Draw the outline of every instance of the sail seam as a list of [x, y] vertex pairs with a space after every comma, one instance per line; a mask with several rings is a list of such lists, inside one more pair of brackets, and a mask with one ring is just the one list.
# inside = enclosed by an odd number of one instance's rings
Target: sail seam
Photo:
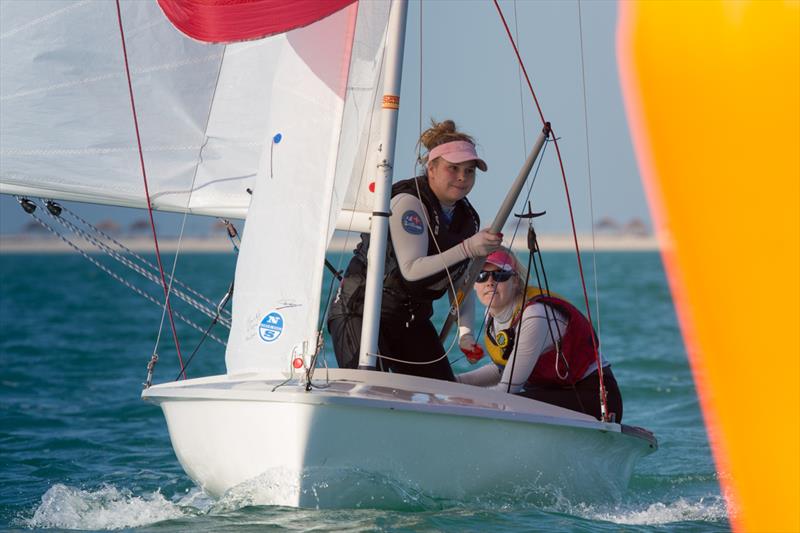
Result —
[[[54, 90], [74, 87], [122, 77], [119, 73], [113, 73], [69, 82], [65, 82], [48, 86], [15, 93], [8, 95], [0, 96], [0, 101], [6, 101], [26, 96], [29, 96]], [[132, 69], [131, 74], [139, 75], [176, 69], [208, 62], [221, 58], [222, 54], [212, 54], [207, 56], [184, 61], [144, 68]]]
[[81, 7], [84, 5], [89, 3], [89, 0], [84, 0], [52, 12], [48, 14], [28, 22], [18, 27], [14, 28], [3, 34], [0, 34], [0, 41], [39, 24], [70, 11]]

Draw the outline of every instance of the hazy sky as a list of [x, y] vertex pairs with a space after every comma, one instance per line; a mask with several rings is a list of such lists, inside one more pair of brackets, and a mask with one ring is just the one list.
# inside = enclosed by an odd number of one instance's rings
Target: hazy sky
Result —
[[[395, 181], [414, 174], [415, 144], [419, 134], [420, 71], [422, 75], [422, 116], [425, 128], [430, 118], [452, 118], [460, 128], [474, 136], [490, 171], [481, 173], [469, 197], [488, 226], [542, 126], [526, 85], [521, 89], [517, 61], [492, 1], [436, 0], [422, 4], [423, 55], [420, 67], [420, 3], [410, 1], [395, 169]], [[512, 32], [518, 32], [520, 50], [544, 113], [558, 135], [579, 232], [590, 230], [590, 215], [586, 128], [588, 124], [594, 219], [609, 216], [623, 223], [637, 217], [650, 223], [622, 105], [615, 56], [616, 3], [608, 1], [580, 2], [580, 32], [578, 2], [527, 1], [501, 3]], [[563, 185], [553, 147], [549, 146], [533, 191], [534, 209], [547, 211], [547, 216], [536, 221], [541, 232], [567, 232], [569, 227]], [[95, 221], [112, 217], [124, 227], [147, 214], [141, 211], [71, 203], [78, 212]], [[0, 233], [16, 233], [29, 219], [11, 197], [0, 196]], [[175, 235], [181, 219], [176, 214], [158, 217], [159, 233]], [[190, 225], [194, 232], [206, 232], [213, 220], [196, 216]], [[581, 35], [582, 39], [588, 117], [584, 117], [584, 95], [581, 62]]]

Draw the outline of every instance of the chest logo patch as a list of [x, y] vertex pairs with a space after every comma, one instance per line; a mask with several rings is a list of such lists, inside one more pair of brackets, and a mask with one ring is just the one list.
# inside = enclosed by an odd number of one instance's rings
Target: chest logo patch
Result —
[[408, 210], [403, 214], [401, 219], [403, 228], [407, 233], [414, 235], [419, 235], [423, 233], [423, 222], [421, 217], [415, 210]]

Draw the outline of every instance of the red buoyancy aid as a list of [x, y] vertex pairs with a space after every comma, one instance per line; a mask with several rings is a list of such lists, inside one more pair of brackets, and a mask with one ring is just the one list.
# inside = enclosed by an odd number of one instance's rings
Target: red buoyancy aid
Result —
[[[561, 386], [568, 387], [580, 381], [590, 366], [596, 362], [595, 351], [595, 342], [599, 352], [599, 342], [593, 328], [586, 317], [573, 305], [567, 301], [553, 296], [538, 295], [526, 301], [525, 308], [536, 303], [545, 304], [563, 313], [567, 318], [567, 327], [561, 338], [560, 348], [564, 357], [557, 357], [557, 345], [540, 355], [532, 372], [527, 380], [527, 384], [532, 385]], [[524, 311], [520, 312], [520, 318]]]

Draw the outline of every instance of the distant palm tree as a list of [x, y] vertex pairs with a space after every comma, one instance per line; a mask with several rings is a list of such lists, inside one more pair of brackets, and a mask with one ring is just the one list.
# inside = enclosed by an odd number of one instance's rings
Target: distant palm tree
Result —
[[649, 228], [642, 220], [638, 218], [634, 218], [627, 223], [624, 228], [624, 232], [631, 235], [641, 236], [645, 236], [650, 234]]
[[41, 224], [34, 220], [27, 222], [23, 227], [23, 233], [43, 233], [47, 231]]
[[620, 230], [620, 226], [618, 222], [614, 219], [610, 217], [606, 216], [599, 219], [595, 224], [595, 229], [599, 231], [613, 232], [617, 232]]
[[131, 223], [129, 227], [129, 233], [141, 233], [145, 232], [150, 229], [150, 224], [147, 220], [143, 219], [139, 219]]
[[97, 223], [96, 226], [99, 230], [109, 234], [116, 234], [120, 232], [120, 228], [119, 224], [112, 220], [107, 219]]

